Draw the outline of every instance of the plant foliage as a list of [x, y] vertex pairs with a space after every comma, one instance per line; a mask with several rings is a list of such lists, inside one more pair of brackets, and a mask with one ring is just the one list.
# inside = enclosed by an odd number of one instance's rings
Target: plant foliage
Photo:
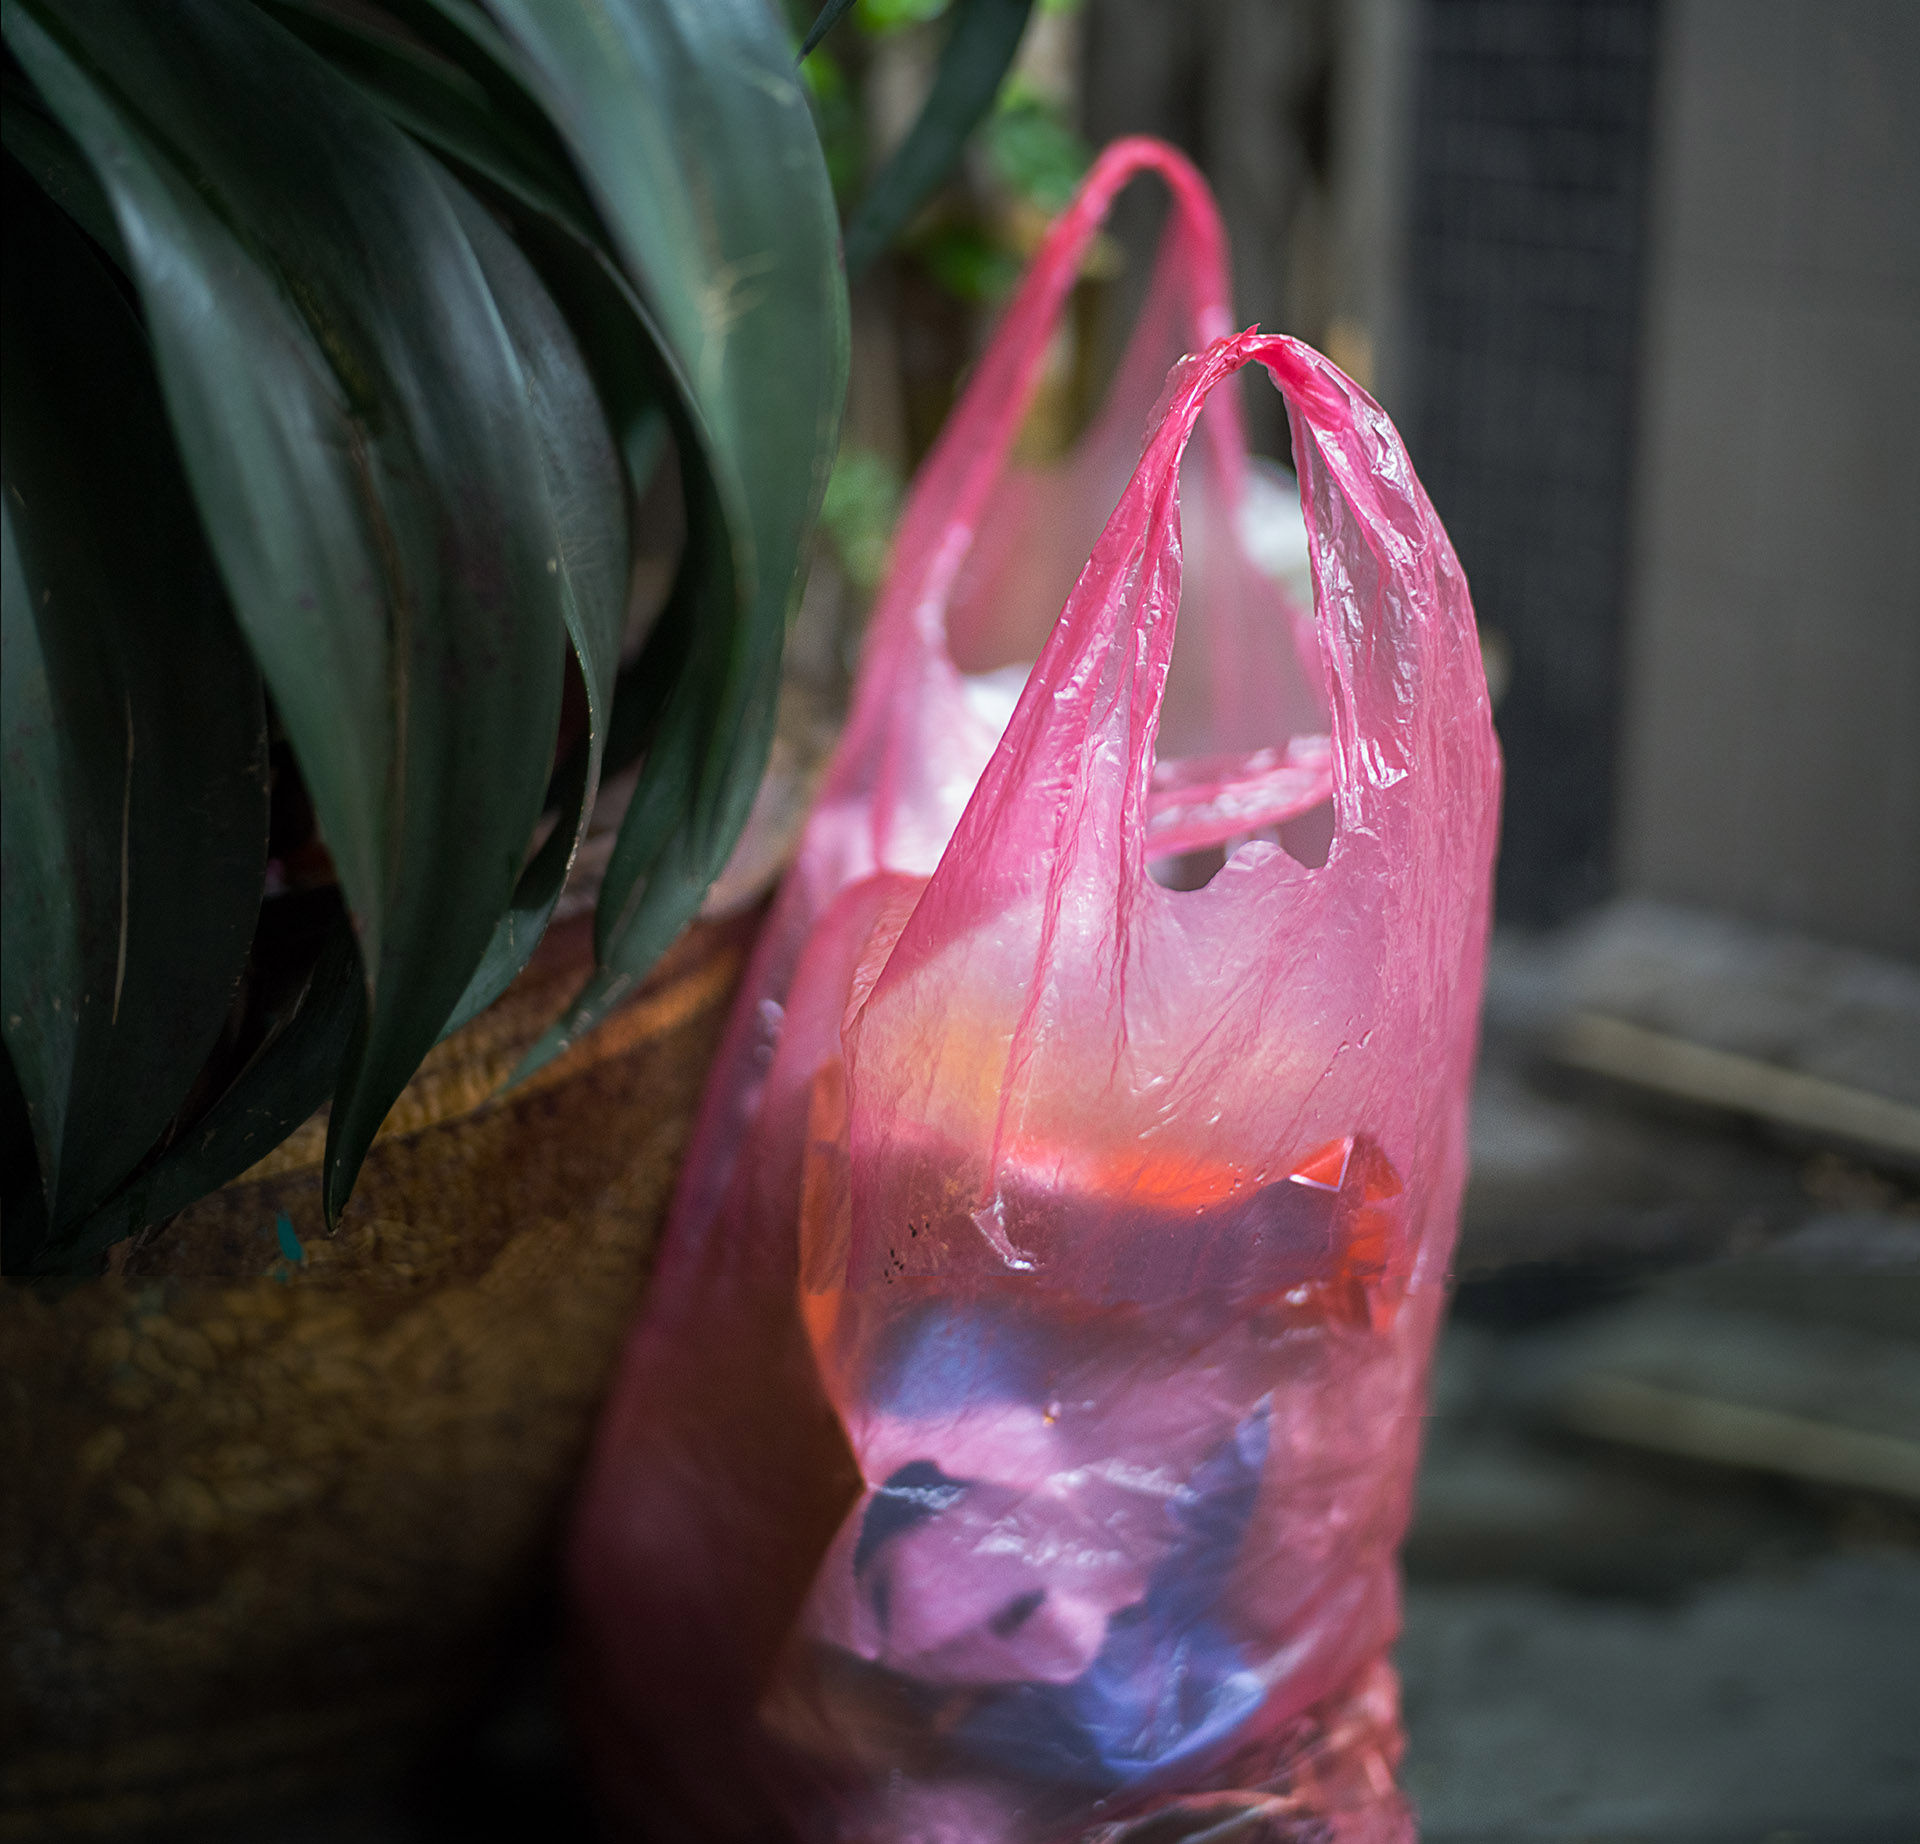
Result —
[[[955, 0], [950, 8], [948, 0], [865, 0], [855, 15], [869, 32], [879, 34], [926, 23], [950, 11], [952, 16], [927, 97], [902, 143], [893, 150], [851, 213], [846, 228], [846, 261], [849, 272], [858, 277], [899, 234], [952, 170], [970, 136], [988, 115], [1015, 58], [1033, 10], [1034, 0]], [[800, 44], [802, 60], [814, 52], [841, 17], [853, 9], [853, 0], [827, 0]]]
[[[695, 908], [738, 833], [764, 761], [795, 570], [834, 454], [846, 363], [846, 297], [831, 192], [787, 37], [759, 0], [7, 0], [3, 782], [0, 786], [0, 1017], [31, 1150], [9, 1149], [3, 1222], [7, 1271], [81, 1270], [112, 1242], [238, 1174], [322, 1103], [331, 1103], [324, 1197], [337, 1217], [379, 1123], [434, 1041], [503, 990], [539, 942], [610, 764], [640, 763], [596, 916], [598, 974], [537, 1056], [557, 1052], [636, 982]], [[639, 648], [624, 655], [636, 504], [663, 452], [677, 457], [688, 533], [670, 600]], [[296, 889], [269, 862], [271, 762], [310, 802], [331, 875]], [[568, 674], [584, 694], [582, 735], [559, 750]]]

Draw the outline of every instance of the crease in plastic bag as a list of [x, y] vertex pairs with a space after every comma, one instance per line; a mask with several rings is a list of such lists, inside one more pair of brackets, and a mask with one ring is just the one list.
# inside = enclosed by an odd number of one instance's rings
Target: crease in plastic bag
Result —
[[[1424, 1384], [1464, 1175], [1464, 1120], [1486, 926], [1498, 769], [1464, 581], [1395, 434], [1373, 402], [1305, 346], [1247, 333], [1177, 363], [1138, 459], [1000, 736], [952, 655], [1017, 666], [1025, 634], [980, 638], [1042, 563], [981, 533], [1073, 527], [1112, 482], [1117, 422], [1160, 340], [1208, 333], [1227, 296], [1216, 223], [1178, 157], [1137, 142], [1110, 150], [1038, 262], [918, 485], [871, 635], [852, 722], [756, 961], [708, 1100], [650, 1295], [597, 1441], [572, 1553], [578, 1705], [608, 1795], [660, 1835], [952, 1841], [1181, 1838], [1234, 1819], [1248, 1838], [1387, 1839], [1412, 1835], [1392, 1777], [1400, 1742], [1389, 1646]], [[1148, 308], [1107, 410], [1067, 469], [1036, 486], [1005, 464], [1041, 346], [1090, 229], [1124, 175], [1143, 163], [1169, 174], [1177, 207]], [[1247, 467], [1226, 379], [1257, 360], [1288, 400], [1317, 591], [1318, 637], [1251, 567], [1234, 521]], [[1226, 852], [1201, 888], [1166, 888], [1151, 872], [1169, 846]], [[1334, 838], [1313, 869], [1281, 841], [1330, 792]]]

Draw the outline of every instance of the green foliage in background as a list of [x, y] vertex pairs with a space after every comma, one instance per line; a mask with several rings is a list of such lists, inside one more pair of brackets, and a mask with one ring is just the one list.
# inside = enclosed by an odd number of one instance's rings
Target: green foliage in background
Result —
[[993, 174], [1015, 196], [1049, 216], [1065, 209], [1092, 161], [1089, 148], [1065, 122], [1054, 104], [1016, 78], [1003, 86], [985, 126], [983, 144]]
[[877, 451], [848, 445], [843, 447], [831, 474], [821, 511], [821, 523], [851, 584], [864, 595], [872, 595], [882, 579], [892, 536], [904, 503], [905, 487], [891, 463]]
[[[951, 173], [969, 137], [984, 121], [997, 122], [1005, 82], [1034, 9], [1034, 0], [856, 0], [829, 0], [802, 41], [801, 51], [838, 195], [848, 199], [864, 163], [858, 112], [839, 66], [822, 42], [849, 11], [862, 31], [875, 38], [945, 19], [945, 35], [927, 96], [909, 131], [852, 205], [845, 230], [848, 273], [857, 277], [898, 236]], [[1012, 172], [1024, 172], [1036, 157], [1010, 144]], [[1045, 117], [1045, 109], [1027, 111]]]

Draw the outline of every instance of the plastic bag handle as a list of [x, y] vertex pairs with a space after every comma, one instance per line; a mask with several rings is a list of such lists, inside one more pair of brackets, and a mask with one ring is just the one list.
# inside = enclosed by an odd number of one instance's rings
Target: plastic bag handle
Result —
[[[1175, 636], [1181, 577], [1178, 500], [1180, 462], [1210, 391], [1253, 361], [1263, 364], [1288, 405], [1315, 582], [1315, 614], [1331, 712], [1336, 830], [1328, 871], [1359, 841], [1400, 852], [1410, 827], [1452, 803], [1485, 796], [1480, 759], [1466, 744], [1473, 710], [1487, 723], [1486, 690], [1465, 583], [1452, 549], [1385, 412], [1327, 359], [1299, 341], [1250, 329], [1181, 360], [1170, 375], [1141, 462], [1102, 534], [955, 835], [936, 885], [952, 866], [970, 867], [976, 889], [945, 888], [938, 904], [950, 933], [963, 912], [990, 912], [1007, 899], [977, 867], [999, 864], [1017, 882], [1037, 871], [1035, 840], [1054, 839], [1048, 881], [1071, 880], [1086, 842], [1116, 829], [1122, 889], [1149, 885], [1146, 836], [1156, 736]], [[1118, 814], [1101, 802], [1112, 781], [1097, 765], [1116, 756], [1127, 763]]]
[[1462, 711], [1489, 708], [1470, 601], [1457, 558], [1388, 416], [1370, 396], [1321, 354], [1296, 339], [1248, 330], [1176, 365], [1141, 467], [1109, 526], [1120, 527], [1135, 491], [1152, 504], [1144, 544], [1155, 568], [1171, 567], [1163, 618], [1155, 618], [1155, 599], [1143, 596], [1135, 606], [1147, 611], [1146, 670], [1135, 692], [1134, 741], [1121, 835], [1146, 876], [1142, 842], [1160, 706], [1173, 647], [1179, 594], [1178, 487], [1180, 460], [1208, 394], [1251, 361], [1263, 365], [1288, 406], [1315, 587], [1315, 616], [1326, 674], [1333, 733], [1333, 780], [1337, 835], [1381, 837], [1415, 813], [1448, 803], [1474, 770], [1447, 737]]
[[[1205, 181], [1183, 154], [1152, 137], [1132, 136], [1115, 141], [1100, 153], [1071, 204], [1054, 219], [963, 396], [923, 466], [895, 537], [895, 555], [929, 557], [928, 567], [874, 612], [875, 637], [903, 618], [938, 654], [945, 655], [944, 615], [954, 580], [970, 549], [976, 525], [1036, 393], [1050, 342], [1088, 249], [1123, 187], [1140, 172], [1158, 172], [1170, 190], [1173, 210], [1166, 234], [1188, 246], [1176, 269], [1184, 276], [1198, 351], [1233, 331], [1225, 233]], [[1240, 472], [1237, 415], [1226, 404], [1217, 439], [1233, 490]]]
[[1132, 729], [1135, 746], [1122, 817], [1122, 840], [1145, 878], [1143, 838], [1159, 713], [1174, 641], [1179, 595], [1178, 485], [1180, 461], [1209, 393], [1252, 361], [1263, 365], [1288, 407], [1315, 586], [1315, 615], [1327, 677], [1332, 727], [1336, 834], [1378, 837], [1397, 815], [1447, 799], [1462, 763], [1444, 746], [1445, 714], [1488, 701], [1470, 602], [1457, 559], [1390, 420], [1372, 398], [1321, 354], [1298, 340], [1250, 329], [1176, 365], [1139, 470], [1109, 525], [1120, 528], [1136, 492], [1151, 505], [1143, 546], [1154, 568], [1171, 570], [1164, 598], [1140, 597], [1147, 625], [1145, 671], [1136, 687]]

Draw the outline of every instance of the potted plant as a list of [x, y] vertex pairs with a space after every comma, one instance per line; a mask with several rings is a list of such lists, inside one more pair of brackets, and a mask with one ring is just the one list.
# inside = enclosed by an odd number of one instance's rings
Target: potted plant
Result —
[[[0, 867], [0, 1268], [36, 1283], [4, 1289], [6, 1511], [0, 1514], [11, 1754], [0, 1799], [91, 1826], [177, 1816], [247, 1773], [301, 1776], [443, 1712], [468, 1677], [479, 1633], [541, 1546], [631, 1305], [741, 948], [740, 928], [684, 932], [745, 819], [768, 747], [785, 622], [835, 447], [846, 368], [846, 294], [834, 200], [788, 32], [754, 0], [6, 0], [4, 867]], [[923, 123], [876, 185], [860, 236], [883, 243], [939, 178], [1012, 57], [1027, 0], [962, 0]], [[593, 915], [542, 940], [613, 779], [622, 778]], [[650, 518], [665, 504], [683, 530], [664, 596], [648, 599]]]

